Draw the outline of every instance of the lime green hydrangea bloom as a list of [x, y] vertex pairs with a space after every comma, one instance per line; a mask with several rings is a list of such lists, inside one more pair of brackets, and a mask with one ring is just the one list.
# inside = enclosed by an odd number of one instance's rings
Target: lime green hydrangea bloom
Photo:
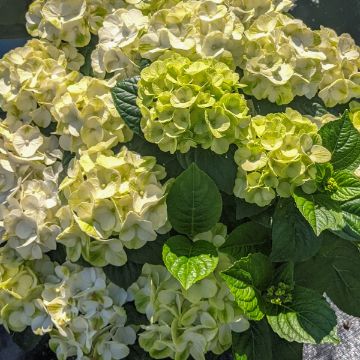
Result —
[[209, 57], [215, 58], [232, 66], [234, 59], [239, 53], [242, 42], [244, 27], [242, 23], [229, 7], [224, 4], [222, 0], [202, 0], [200, 1], [183, 1], [168, 9], [161, 9], [149, 17], [149, 24], [147, 33], [141, 37], [140, 42], [139, 50], [142, 57], [154, 61], [167, 50], [171, 50], [190, 57], [193, 59]]
[[[41, 304], [47, 316], [40, 318], [39, 316], [34, 323], [40, 324], [50, 322], [50, 348], [56, 353], [58, 360], [65, 360], [75, 355], [79, 359], [110, 360], [124, 359], [130, 353], [127, 345], [135, 343], [136, 334], [132, 327], [125, 325], [127, 318], [125, 310], [123, 306], [127, 298], [126, 291], [113, 284], [108, 282], [104, 273], [100, 268], [83, 267], [68, 262], [55, 268], [55, 275], [44, 284], [44, 288], [41, 294]], [[41, 333], [41, 326], [36, 330]]]
[[62, 223], [63, 231], [57, 239], [66, 246], [70, 260], [75, 261], [82, 255], [90, 263], [96, 266], [104, 266], [108, 264], [121, 266], [128, 260], [124, 248], [135, 249], [142, 247], [146, 242], [155, 240], [158, 233], [167, 232], [169, 228], [166, 203], [167, 186], [160, 183], [166, 174], [164, 168], [156, 164], [156, 159], [152, 157], [142, 157], [124, 147], [115, 155], [110, 149], [116, 140], [112, 139], [107, 143], [102, 143], [82, 153], [79, 160], [72, 161], [68, 173], [60, 187], [68, 205], [61, 210], [58, 215]]
[[[36, 328], [37, 318], [43, 316], [44, 314], [39, 302], [44, 281], [54, 272], [54, 266], [50, 259], [46, 257], [42, 260], [30, 261], [25, 261], [19, 257], [14, 250], [3, 246], [0, 250], [0, 323], [5, 327], [7, 331], [13, 331], [20, 332], [24, 331], [26, 327], [30, 326], [34, 329]], [[49, 331], [50, 323], [43, 322], [44, 333]]]
[[[24, 47], [16, 48], [5, 55], [0, 62], [0, 107], [9, 114], [8, 115], [21, 120], [27, 123], [34, 122], [37, 126], [46, 128], [51, 123], [52, 119], [50, 112], [53, 99], [60, 93], [64, 92], [69, 84], [79, 81], [80, 75], [77, 71], [69, 71], [67, 67], [68, 63], [65, 52], [57, 48], [46, 41], [38, 40], [34, 39], [27, 42]], [[68, 51], [68, 56], [73, 57]]]
[[150, 142], [158, 144], [161, 150], [173, 153], [177, 150], [184, 153], [192, 147], [200, 146], [220, 154], [227, 152], [230, 144], [236, 142], [241, 131], [248, 125], [250, 118], [246, 101], [243, 95], [238, 93], [239, 86], [238, 82], [239, 76], [226, 65], [213, 59], [198, 60], [193, 62], [189, 59], [178, 54], [170, 53], [163, 58], [156, 61], [142, 71], [139, 86], [137, 103], [142, 113], [141, 128], [146, 139]]
[[317, 134], [318, 129], [316, 125], [296, 111], [288, 108], [285, 113], [269, 114], [265, 116], [257, 116], [252, 118], [247, 134], [243, 140], [243, 144], [239, 147], [235, 154], [235, 161], [239, 167], [234, 189], [234, 195], [245, 200], [250, 203], [254, 203], [260, 206], [267, 206], [278, 195], [282, 197], [289, 197], [295, 187], [303, 186], [304, 191], [309, 192], [315, 191], [316, 163], [324, 163], [330, 161], [331, 153], [321, 145], [321, 139]]
[[187, 360], [191, 355], [194, 360], [204, 360], [204, 354], [210, 351], [216, 354], [220, 354], [227, 350], [232, 344], [231, 331], [239, 332], [246, 331], [250, 325], [242, 315], [226, 285], [213, 274], [193, 285], [189, 290], [185, 291], [163, 266], [144, 264], [141, 277], [128, 289], [131, 299], [135, 299], [135, 306], [139, 312], [146, 314], [150, 324], [142, 326], [143, 330], [139, 336], [139, 343], [142, 348], [149, 353], [152, 358], [159, 359], [168, 358], [180, 360]]
[[61, 147], [65, 150], [77, 153], [81, 149], [87, 149], [101, 142], [106, 141], [114, 137], [121, 143], [129, 141], [132, 137], [132, 133], [118, 113], [113, 103], [109, 86], [106, 81], [101, 80], [90, 77], [83, 77], [78, 83], [68, 86], [66, 92], [55, 98], [51, 110], [53, 116], [57, 123], [56, 134], [60, 135], [59, 142]]
[[146, 30], [148, 26], [148, 17], [143, 15], [141, 11], [137, 9], [132, 9], [128, 10], [123, 8], [118, 10], [106, 17], [102, 27], [99, 31], [99, 41], [91, 56], [92, 60], [92, 67], [94, 71], [94, 75], [101, 78], [105, 77], [107, 73], [112, 73], [113, 80], [127, 78], [135, 75], [139, 73], [139, 68], [138, 64], [141, 58], [138, 48], [140, 38]]

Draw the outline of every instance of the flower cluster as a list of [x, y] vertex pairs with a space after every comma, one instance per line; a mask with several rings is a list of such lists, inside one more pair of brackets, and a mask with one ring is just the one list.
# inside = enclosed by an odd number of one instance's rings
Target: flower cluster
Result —
[[239, 54], [239, 49], [244, 30], [244, 26], [234, 13], [221, 1], [206, 0], [208, 1], [182, 1], [173, 7], [155, 12], [149, 19], [149, 24], [147, 33], [141, 38], [139, 49], [140, 53], [143, 57], [151, 60], [155, 60], [167, 50], [171, 50], [187, 56], [193, 59], [199, 58], [212, 57], [232, 65], [235, 56]]
[[59, 161], [62, 157], [62, 153], [58, 148], [58, 142], [55, 136], [46, 137], [42, 135], [37, 127], [6, 119], [0, 125], [0, 196], [2, 203], [0, 207], [0, 227], [1, 241], [5, 242], [7, 246], [14, 249], [25, 259], [39, 259], [43, 258], [43, 253], [56, 248], [56, 237], [60, 230], [55, 214], [59, 207], [60, 203], [58, 196], [58, 175], [63, 170]]
[[104, 81], [89, 77], [83, 77], [78, 83], [68, 86], [66, 92], [55, 98], [51, 112], [54, 118], [57, 123], [56, 134], [60, 136], [59, 141], [61, 147], [65, 150], [73, 152], [77, 152], [81, 149], [87, 149], [101, 142], [109, 140], [115, 136], [119, 143], [125, 142], [131, 139], [132, 133], [121, 118], [114, 106], [110, 91], [108, 84]]
[[41, 296], [41, 303], [43, 310], [43, 314], [34, 320], [33, 328], [36, 333], [43, 334], [50, 331], [50, 348], [56, 353], [59, 360], [65, 360], [72, 356], [77, 356], [77, 359], [123, 359], [130, 353], [127, 345], [135, 343], [136, 334], [133, 328], [129, 326], [125, 326], [127, 318], [125, 310], [123, 306], [127, 298], [126, 291], [107, 281], [104, 272], [98, 268], [84, 268], [71, 263], [65, 263], [56, 267], [54, 276], [44, 286]]
[[360, 97], [360, 49], [355, 43], [349, 34], [341, 34], [339, 37], [334, 30], [323, 27], [315, 33], [322, 39], [317, 48], [325, 54], [326, 58], [322, 63], [322, 78], [319, 87], [320, 91], [319, 96], [324, 102], [327, 107], [331, 107], [340, 104], [349, 102], [352, 98], [356, 98]]
[[312, 192], [316, 190], [315, 182], [316, 172], [315, 164], [328, 162], [331, 157], [330, 152], [321, 145], [321, 139], [317, 134], [317, 126], [297, 112], [288, 108], [285, 113], [269, 114], [265, 116], [257, 116], [252, 119], [243, 143], [235, 153], [235, 160], [238, 165], [238, 172], [234, 190], [234, 194], [250, 203], [254, 203], [260, 206], [267, 206], [278, 195], [282, 197], [290, 197], [295, 187], [303, 186], [305, 192]]
[[205, 149], [209, 148], [219, 154], [227, 152], [230, 144], [235, 142], [243, 128], [249, 124], [248, 108], [244, 96], [238, 93], [239, 86], [238, 82], [239, 76], [235, 73], [225, 64], [212, 59], [192, 61], [180, 55], [170, 53], [156, 61], [142, 71], [137, 102], [142, 114], [141, 127], [145, 137], [149, 142], [157, 143], [161, 150], [173, 153], [177, 150], [187, 152], [190, 148], [199, 145]]
[[291, 9], [294, 5], [295, 0], [224, 0], [225, 4], [229, 6], [231, 9], [241, 21], [247, 29], [256, 19], [262, 15], [270, 13], [282, 13], [286, 12]]
[[231, 331], [240, 332], [247, 330], [249, 326], [248, 321], [242, 316], [225, 284], [214, 275], [210, 276], [194, 285], [187, 291], [181, 288], [179, 282], [172, 277], [164, 266], [144, 264], [141, 277], [129, 289], [129, 293], [135, 301], [135, 306], [139, 312], [146, 314], [150, 324], [142, 326], [144, 331], [139, 334], [139, 345], [148, 352], [152, 358], [159, 359], [168, 358], [186, 360], [190, 355], [195, 360], [204, 360], [204, 354], [210, 351], [216, 354], [220, 354], [230, 347], [232, 342]]
[[68, 63], [67, 59], [67, 55], [74, 59], [74, 56], [69, 49], [63, 51], [58, 49], [48, 42], [34, 39], [27, 42], [24, 47], [14, 49], [4, 56], [0, 63], [0, 106], [8, 115], [22, 120], [27, 123], [34, 122], [37, 126], [46, 128], [52, 121], [50, 109], [53, 100], [57, 94], [65, 91], [67, 86], [79, 79], [80, 74], [74, 71], [70, 72], [67, 68]]
[[107, 73], [113, 73], [114, 79], [118, 78], [120, 79], [133, 76], [139, 72], [138, 65], [141, 58], [138, 50], [140, 37], [148, 27], [148, 20], [147, 16], [143, 16], [140, 10], [134, 9], [118, 9], [113, 13], [106, 17], [102, 27], [99, 31], [99, 42], [92, 54], [92, 65], [94, 73], [97, 77], [104, 78]]
[[244, 52], [239, 64], [244, 72], [243, 83], [247, 85], [244, 91], [260, 100], [266, 98], [278, 104], [287, 104], [293, 100], [295, 96], [305, 96], [312, 99], [319, 90], [319, 96], [328, 107], [348, 102], [351, 98], [360, 96], [360, 52], [353, 39], [346, 33], [338, 37], [333, 30], [325, 28], [316, 31], [312, 30], [301, 21], [280, 13], [268, 13], [257, 18], [245, 32], [244, 41]]
[[81, 254], [90, 263], [96, 266], [104, 266], [108, 264], [121, 266], [128, 260], [124, 248], [137, 249], [143, 246], [148, 241], [154, 241], [157, 236], [156, 232], [166, 232], [170, 229], [167, 220], [167, 209], [165, 201], [166, 193], [166, 187], [159, 182], [166, 175], [163, 167], [157, 165], [155, 157], [142, 157], [136, 153], [130, 151], [125, 147], [116, 155], [108, 148], [113, 145], [114, 139], [106, 143], [102, 143], [83, 152], [79, 160], [74, 160], [68, 171], [68, 176], [59, 187], [67, 200], [68, 206], [62, 208], [58, 214], [64, 231], [59, 235], [58, 240], [66, 246], [69, 258], [73, 261], [77, 260]]
[[37, 317], [43, 314], [39, 301], [43, 287], [43, 283], [53, 274], [54, 265], [47, 256], [43, 260], [29, 261], [25, 261], [17, 256], [14, 250], [4, 247], [0, 248], [0, 305], [1, 311], [0, 322], [6, 329], [18, 332], [24, 331], [26, 327], [35, 325]]
[[96, 34], [103, 22], [104, 17], [115, 9], [124, 6], [124, 1], [120, 0], [107, 0], [103, 1], [97, 0], [35, 0], [30, 6], [26, 16], [27, 24], [26, 24], [28, 32], [34, 37], [39, 37], [54, 42], [57, 46], [63, 41], [68, 43], [76, 47], [82, 47], [87, 45], [90, 41], [91, 33]]

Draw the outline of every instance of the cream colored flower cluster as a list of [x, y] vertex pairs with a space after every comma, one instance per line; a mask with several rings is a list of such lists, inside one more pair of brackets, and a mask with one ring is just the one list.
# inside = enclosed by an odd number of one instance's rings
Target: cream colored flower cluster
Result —
[[[31, 326], [35, 331], [36, 318], [42, 316], [43, 312], [39, 301], [43, 287], [43, 283], [54, 273], [54, 265], [47, 256], [40, 260], [32, 261], [25, 261], [18, 256], [14, 250], [3, 246], [0, 250], [0, 323], [8, 330], [19, 332], [25, 331], [26, 327]], [[49, 327], [51, 323], [43, 323], [44, 329]]]
[[244, 53], [240, 65], [244, 72], [242, 82], [248, 86], [243, 90], [248, 94], [260, 99], [266, 98], [278, 104], [286, 104], [292, 101], [295, 96], [305, 96], [312, 99], [319, 91], [319, 96], [328, 107], [347, 102], [352, 98], [360, 96], [360, 52], [353, 39], [347, 34], [337, 35], [333, 30], [325, 28], [315, 31], [311, 30], [301, 21], [280, 13], [270, 13], [261, 16], [253, 22], [245, 33], [244, 40]]
[[239, 76], [226, 65], [213, 59], [199, 60], [192, 62], [189, 58], [170, 52], [143, 70], [140, 78], [137, 104], [142, 112], [141, 128], [146, 139], [150, 142], [158, 144], [161, 150], [173, 153], [177, 150], [184, 153], [193, 147], [200, 146], [220, 154], [227, 152], [230, 144], [236, 142], [242, 129], [247, 127], [250, 120], [247, 104], [243, 95], [238, 93], [239, 86], [238, 82]]
[[104, 17], [116, 9], [125, 6], [124, 0], [35, 0], [30, 6], [26, 16], [28, 32], [34, 37], [39, 37], [42, 39], [46, 39], [58, 45], [63, 41], [68, 43], [76, 47], [82, 47], [87, 45], [90, 41], [91, 33], [96, 34], [102, 24]]
[[[65, 263], [55, 268], [55, 274], [49, 281], [44, 284], [44, 288], [41, 294], [41, 304], [44, 311], [43, 315], [35, 319], [33, 326], [36, 333], [43, 334], [50, 331], [50, 348], [56, 353], [59, 360], [65, 360], [75, 355], [78, 359], [93, 359], [116, 360], [125, 358], [130, 353], [127, 345], [135, 343], [136, 337], [135, 330], [129, 326], [125, 326], [127, 318], [125, 309], [122, 307], [126, 301], [127, 297], [126, 291], [113, 284], [108, 282], [103, 271], [98, 268], [84, 268], [71, 263]], [[46, 326], [49, 322], [51, 326]]]
[[129, 353], [128, 345], [134, 344], [136, 337], [136, 331], [130, 326], [126, 326], [127, 316], [123, 306], [127, 299], [127, 292], [112, 283], [108, 282], [103, 271], [98, 268], [83, 267], [70, 263], [58, 265], [45, 256], [42, 260], [28, 261], [21, 260], [12, 249], [2, 247], [0, 251], [0, 290], [1, 324], [8, 330], [19, 332], [24, 331], [29, 325], [36, 335], [50, 334], [50, 348], [56, 353], [59, 360], [65, 360], [73, 356], [80, 360], [117, 360], [125, 358]]
[[0, 228], [1, 240], [6, 246], [16, 250], [19, 255], [25, 259], [42, 259], [43, 253], [56, 249], [56, 236], [61, 232], [55, 215], [60, 205], [58, 194], [58, 177], [62, 169], [61, 163], [62, 153], [58, 148], [58, 142], [55, 136], [45, 137], [37, 127], [17, 121], [6, 119], [0, 125]]
[[234, 190], [234, 194], [250, 203], [254, 203], [260, 206], [267, 206], [277, 195], [281, 197], [290, 197], [295, 187], [303, 186], [304, 191], [312, 193], [317, 189], [314, 180], [316, 176], [316, 163], [324, 163], [330, 161], [331, 153], [321, 145], [321, 139], [317, 134], [317, 126], [297, 112], [288, 108], [285, 113], [269, 114], [265, 116], [257, 116], [252, 118], [247, 134], [243, 140], [243, 144], [237, 150], [234, 158], [238, 166], [238, 172]]
[[131, 249], [137, 249], [143, 246], [146, 242], [155, 240], [158, 232], [167, 232], [169, 228], [165, 198], [167, 190], [160, 182], [166, 175], [163, 167], [157, 165], [155, 157], [142, 157], [136, 153], [130, 151], [124, 146], [116, 156], [109, 148], [115, 142], [111, 140], [107, 143], [102, 143], [82, 153], [80, 159], [72, 162], [68, 175], [60, 186], [60, 190], [66, 198], [68, 206], [62, 208], [58, 215], [62, 223], [63, 231], [58, 237], [58, 241], [67, 247], [68, 255], [72, 261], [76, 261], [81, 254], [90, 263], [96, 266], [104, 266], [108, 264], [120, 266], [127, 262], [127, 258], [124, 248]]
[[232, 345], [232, 331], [239, 332], [247, 330], [249, 326], [248, 321], [243, 317], [226, 285], [213, 274], [192, 286], [189, 290], [185, 291], [163, 266], [144, 264], [141, 277], [129, 289], [130, 296], [135, 300], [135, 305], [138, 311], [146, 315], [151, 324], [142, 326], [143, 330], [139, 335], [139, 345], [148, 352], [152, 358], [159, 359], [168, 358], [180, 360], [187, 360], [191, 355], [194, 360], [204, 360], [206, 352], [210, 351], [216, 354], [221, 354]]
[[78, 55], [75, 48], [65, 47], [62, 51], [46, 41], [33, 39], [27, 42], [24, 47], [14, 49], [5, 55], [0, 62], [0, 107], [10, 116], [28, 123], [34, 122], [37, 126], [46, 128], [51, 123], [52, 119], [50, 112], [50, 108], [55, 97], [66, 90], [67, 86], [79, 80], [80, 74], [75, 71], [69, 71], [69, 64], [73, 61], [71, 68], [78, 70], [83, 62], [83, 57]]
[[121, 118], [114, 106], [109, 87], [106, 81], [84, 76], [78, 83], [68, 86], [65, 92], [54, 99], [51, 112], [57, 124], [56, 134], [60, 136], [59, 141], [61, 147], [65, 150], [77, 153], [81, 149], [87, 149], [101, 142], [106, 141], [114, 137], [121, 143], [131, 140], [132, 133]]

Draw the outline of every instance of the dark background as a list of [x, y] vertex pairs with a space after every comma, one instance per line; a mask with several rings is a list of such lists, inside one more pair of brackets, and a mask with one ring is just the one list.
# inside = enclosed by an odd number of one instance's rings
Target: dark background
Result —
[[[306, 24], [315, 29], [321, 25], [330, 27], [334, 29], [339, 33], [347, 32], [351, 34], [360, 46], [360, 0], [298, 0], [297, 5], [291, 12], [295, 17], [300, 18], [305, 21]], [[12, 48], [22, 45], [29, 37], [25, 29], [25, 12], [32, 0], [0, 0], [0, 58], [8, 51]], [[30, 334], [17, 334], [10, 337], [0, 326], [0, 360], [55, 360], [56, 356], [46, 347], [46, 338], [43, 339], [40, 344], [33, 349], [25, 352], [20, 349], [12, 340], [17, 341], [27, 339], [27, 345], [30, 350], [32, 348], [32, 344], [37, 342]], [[229, 355], [224, 355], [221, 360], [230, 359]]]

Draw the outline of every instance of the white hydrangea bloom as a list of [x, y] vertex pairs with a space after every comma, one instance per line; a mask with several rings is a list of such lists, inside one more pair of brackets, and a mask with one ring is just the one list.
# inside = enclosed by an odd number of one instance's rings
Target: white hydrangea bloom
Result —
[[115, 136], [118, 142], [126, 142], [131, 140], [132, 133], [118, 113], [114, 105], [111, 95], [109, 86], [106, 81], [101, 80], [88, 77], [84, 77], [76, 84], [70, 85], [64, 93], [54, 99], [53, 105], [51, 112], [54, 118], [57, 122], [56, 134], [60, 135], [59, 142], [61, 147], [65, 150], [77, 153], [81, 149], [87, 149], [101, 142], [106, 141]]
[[107, 149], [112, 147], [116, 139], [112, 139], [107, 143], [102, 143], [82, 153], [79, 160], [73, 161], [69, 168], [68, 175], [64, 180], [60, 187], [69, 205], [58, 213], [64, 230], [57, 239], [67, 247], [68, 255], [72, 261], [76, 261], [81, 253], [88, 262], [96, 266], [103, 266], [110, 264], [121, 266], [128, 260], [124, 248], [135, 249], [142, 247], [146, 242], [156, 240], [157, 232], [162, 233], [168, 231], [167, 210], [165, 199], [168, 188], [159, 182], [165, 177], [165, 169], [156, 164], [156, 159], [152, 157], [142, 157], [124, 147], [117, 155]]
[[147, 33], [141, 37], [139, 49], [142, 57], [152, 60], [156, 60], [161, 54], [170, 49], [179, 53], [193, 58], [206, 57], [210, 57], [218, 59], [231, 65], [234, 59], [238, 54], [244, 29], [243, 25], [237, 17], [221, 0], [217, 1], [208, 0], [206, 1], [183, 1], [171, 8], [159, 10], [149, 17], [149, 27]]
[[231, 331], [241, 332], [248, 330], [249, 322], [243, 317], [227, 287], [216, 275], [212, 275], [198, 282], [187, 291], [183, 290], [180, 285], [163, 266], [144, 264], [141, 277], [128, 290], [139, 312], [146, 314], [150, 324], [142, 327], [144, 331], [139, 334], [139, 344], [145, 351], [149, 352], [150, 356], [157, 359], [168, 358], [185, 360], [191, 356], [195, 360], [205, 360], [205, 353], [210, 351], [216, 354], [220, 354], [227, 350], [232, 344]]
[[252, 23], [252, 22], [262, 15], [267, 13], [274, 12], [286, 12], [292, 8], [295, 4], [295, 0], [225, 0], [225, 2], [233, 11], [245, 26], [247, 29]]
[[[37, 317], [44, 315], [39, 304], [39, 299], [42, 289], [42, 284], [53, 272], [54, 267], [51, 261], [47, 258], [35, 261], [25, 261], [18, 256], [14, 250], [3, 246], [0, 250], [0, 303], [1, 313], [0, 319], [1, 323], [6, 329], [19, 332], [23, 331], [27, 326], [31, 326]], [[49, 323], [43, 323], [44, 330], [49, 327]]]
[[26, 24], [28, 32], [33, 36], [48, 40], [58, 45], [63, 41], [77, 47], [82, 47], [87, 45], [90, 41], [91, 33], [96, 34], [102, 23], [105, 16], [116, 9], [124, 7], [125, 3], [121, 0], [60, 0], [35, 0], [30, 6], [26, 16], [27, 23]]
[[138, 50], [139, 40], [148, 26], [148, 17], [143, 15], [140, 10], [134, 9], [118, 9], [112, 14], [107, 16], [104, 21], [103, 26], [99, 31], [99, 42], [92, 54], [92, 66], [95, 75], [101, 78], [105, 77], [106, 73], [113, 73], [114, 76], [119, 79], [131, 77], [139, 72], [139, 68], [137, 64], [140, 60], [140, 55]]
[[64, 52], [46, 41], [33, 39], [28, 41], [24, 47], [16, 48], [5, 55], [0, 62], [0, 107], [12, 117], [21, 120], [26, 123], [32, 122], [41, 127], [45, 127], [49, 126], [52, 120], [50, 112], [52, 102], [56, 95], [65, 91], [68, 85], [79, 80], [80, 74], [75, 71], [69, 72], [67, 56], [71, 64], [70, 68], [78, 68], [83, 61], [83, 57], [76, 54], [69, 48], [64, 48]]
[[136, 335], [132, 327], [125, 325], [127, 318], [123, 306], [127, 298], [126, 291], [107, 281], [105, 275], [101, 269], [95, 268], [84, 268], [71, 263], [65, 263], [55, 268], [56, 277], [45, 283], [41, 296], [43, 307], [53, 327], [50, 333], [50, 348], [56, 353], [59, 360], [74, 356], [79, 360], [87, 357], [98, 360], [116, 360], [124, 358], [130, 353], [127, 345], [135, 343]]
[[[0, 210], [0, 225], [1, 241], [6, 242], [6, 246], [14, 248], [23, 259], [41, 259], [44, 252], [56, 249], [56, 237], [61, 231], [55, 216], [60, 204], [58, 197], [58, 176], [62, 169], [60, 161], [62, 154], [58, 149], [58, 142], [54, 136], [48, 138], [41, 134], [38, 128], [28, 125], [24, 125], [20, 122], [8, 124], [8, 118], [0, 124], [0, 197], [1, 201]], [[14, 131], [18, 125], [17, 131], [11, 132], [11, 127]]]

